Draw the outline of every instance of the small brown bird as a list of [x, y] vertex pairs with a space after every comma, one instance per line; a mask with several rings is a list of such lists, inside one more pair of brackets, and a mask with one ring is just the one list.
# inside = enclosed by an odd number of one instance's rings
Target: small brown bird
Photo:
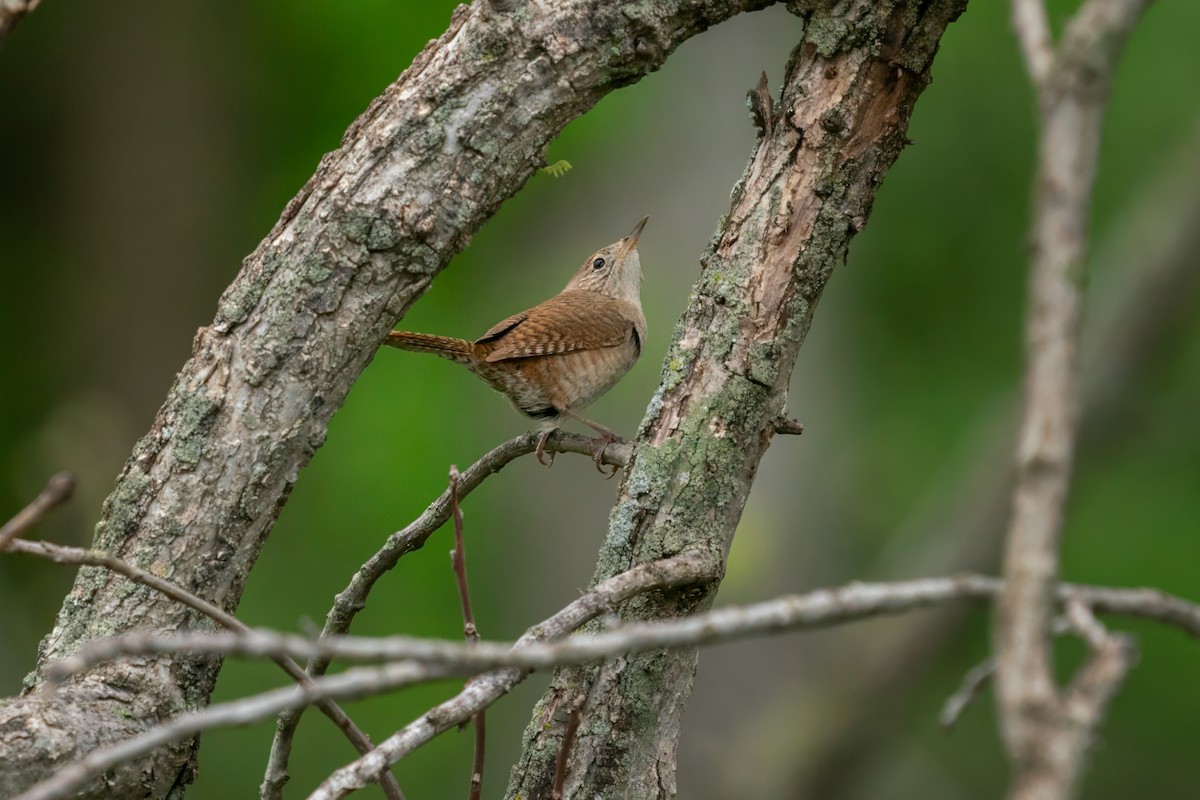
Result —
[[619, 435], [577, 413], [612, 387], [631, 368], [641, 354], [646, 332], [646, 321], [640, 305], [641, 266], [636, 244], [648, 218], [643, 218], [626, 237], [590, 255], [559, 294], [526, 311], [510, 316], [473, 341], [420, 333], [392, 331], [385, 340], [388, 345], [406, 350], [432, 353], [465, 365], [499, 392], [507, 396], [518, 410], [537, 421], [541, 430], [536, 453], [540, 463], [551, 466], [543, 457], [546, 440], [564, 417], [579, 421], [599, 432], [603, 441], [593, 456], [598, 468], [606, 445], [620, 440]]

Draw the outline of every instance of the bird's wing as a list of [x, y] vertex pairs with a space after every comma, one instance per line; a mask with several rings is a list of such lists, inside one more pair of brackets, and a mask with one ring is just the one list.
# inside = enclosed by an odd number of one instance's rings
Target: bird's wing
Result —
[[624, 303], [604, 295], [586, 291], [566, 291], [529, 310], [513, 316], [493, 327], [479, 342], [494, 342], [494, 347], [486, 358], [489, 362], [614, 346], [624, 343], [632, 335], [633, 325]]
[[481, 337], [474, 341], [479, 344], [489, 342], [499, 338], [522, 322], [527, 319], [532, 309], [517, 313], [503, 320], [492, 327]]

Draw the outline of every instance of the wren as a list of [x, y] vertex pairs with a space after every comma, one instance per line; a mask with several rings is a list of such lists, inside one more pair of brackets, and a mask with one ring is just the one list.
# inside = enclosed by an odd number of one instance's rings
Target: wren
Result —
[[642, 352], [647, 325], [640, 303], [641, 267], [636, 245], [648, 218], [643, 218], [626, 237], [590, 255], [560, 293], [534, 307], [504, 319], [474, 341], [436, 335], [398, 331], [389, 332], [385, 343], [398, 349], [432, 353], [464, 365], [500, 393], [505, 394], [519, 411], [537, 421], [540, 432], [535, 455], [544, 466], [553, 464], [543, 459], [546, 440], [565, 417], [585, 424], [600, 434], [601, 442], [593, 456], [598, 469], [606, 444], [622, 441], [613, 431], [580, 415], [578, 411], [598, 399], [629, 371]]

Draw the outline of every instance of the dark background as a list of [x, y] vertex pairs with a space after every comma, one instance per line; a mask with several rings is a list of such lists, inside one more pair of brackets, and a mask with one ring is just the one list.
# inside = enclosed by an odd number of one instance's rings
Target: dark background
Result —
[[[78, 498], [32, 535], [86, 545], [101, 502], [239, 265], [355, 116], [448, 22], [453, 2], [266, 0], [250, 3], [48, 0], [0, 48], [0, 516], [20, 507], [60, 468], [80, 476]], [[806, 434], [772, 444], [735, 541], [721, 602], [746, 602], [849, 580], [921, 577], [966, 564], [994, 571], [996, 513], [981, 513], [976, 471], [1002, 471], [1010, 448], [996, 445], [1019, 387], [1033, 130], [1032, 98], [1009, 27], [1007, 3], [977, 0], [949, 31], [909, 133], [913, 141], [881, 189], [871, 221], [827, 291], [795, 372], [790, 405]], [[548, 157], [575, 165], [562, 179], [537, 174], [476, 237], [402, 323], [405, 328], [469, 337], [557, 291], [584, 257], [651, 215], [641, 246], [650, 334], [645, 358], [590, 416], [631, 435], [657, 382], [661, 358], [711, 233], [754, 143], [744, 95], [765, 68], [775, 88], [800, 26], [779, 7], [730, 21], [682, 46], [662, 71], [608, 97], [553, 144]], [[1006, 776], [988, 691], [949, 736], [936, 727], [939, 705], [988, 650], [988, 614], [978, 609], [917, 631], [930, 615], [715, 648], [703, 654], [679, 755], [681, 798], [997, 798]], [[450, 462], [463, 467], [526, 424], [472, 375], [441, 360], [389, 350], [368, 369], [331, 425], [328, 441], [301, 477], [250, 581], [239, 614], [248, 624], [305, 630], [317, 623], [358, 564], [442, 490]], [[1167, 337], [1144, 355], [1114, 414], [1081, 448], [1065, 543], [1065, 575], [1078, 581], [1146, 585], [1200, 599], [1200, 331], [1192, 295], [1170, 310]], [[1090, 292], [1097, 311], [1120, 301], [1149, 249], [1182, 224], [1172, 192], [1197, 185], [1200, 5], [1156, 3], [1132, 39], [1114, 90], [1095, 198]], [[563, 456], [549, 472], [525, 458], [466, 500], [468, 552], [479, 625], [487, 638], [510, 639], [569, 600], [588, 582], [615, 490], [584, 458]], [[1114, 621], [1138, 634], [1144, 657], [1114, 703], [1084, 791], [1087, 798], [1195, 798], [1200, 777], [1200, 648], [1172, 629]], [[459, 637], [461, 627], [444, 531], [382, 581], [354, 632]], [[73, 576], [66, 569], [11, 555], [0, 559], [0, 696], [16, 692]], [[194, 799], [254, 796], [267, 755], [272, 723], [205, 734]], [[411, 799], [465, 794], [472, 737], [447, 734], [403, 763], [397, 774]], [[499, 796], [542, 677], [536, 676], [490, 711], [486, 797]], [[299, 796], [354, 754], [321, 716], [310, 713], [300, 731], [291, 793]], [[445, 684], [351, 705], [351, 714], [380, 739], [459, 688]], [[284, 683], [277, 667], [233, 661], [222, 672], [216, 702]], [[1065, 676], [1082, 651], [1069, 641], [1060, 648]], [[1052, 2], [1057, 25], [1075, 4]]]

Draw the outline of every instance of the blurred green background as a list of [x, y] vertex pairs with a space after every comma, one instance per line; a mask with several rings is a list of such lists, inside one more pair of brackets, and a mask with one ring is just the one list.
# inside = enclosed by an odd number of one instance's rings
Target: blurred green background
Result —
[[[453, 2], [266, 0], [250, 3], [47, 0], [0, 49], [0, 516], [18, 508], [59, 468], [79, 474], [79, 496], [33, 535], [85, 545], [102, 500], [240, 263], [351, 121], [448, 22]], [[847, 580], [915, 577], [965, 566], [994, 570], [998, 514], [985, 488], [1009, 461], [1003, 430], [1019, 386], [1029, 190], [1033, 147], [1032, 100], [1001, 1], [977, 0], [947, 34], [902, 156], [879, 195], [870, 223], [827, 290], [794, 376], [790, 408], [807, 426], [803, 438], [779, 438], [768, 453], [735, 542], [721, 602], [744, 602]], [[477, 236], [403, 322], [405, 328], [469, 337], [558, 290], [581, 259], [650, 214], [641, 248], [650, 335], [645, 359], [591, 411], [594, 418], [631, 435], [654, 388], [669, 334], [698, 270], [698, 259], [754, 144], [744, 96], [765, 68], [776, 90], [799, 24], [779, 7], [730, 21], [682, 46], [660, 72], [612, 95], [568, 129], [548, 154], [575, 165], [562, 179], [537, 174]], [[704, 652], [679, 756], [681, 798], [998, 798], [1006, 780], [989, 691], [946, 736], [935, 721], [941, 703], [988, 650], [988, 615], [979, 608], [717, 648]], [[524, 421], [464, 369], [413, 353], [382, 352], [333, 421], [327, 443], [301, 477], [250, 580], [239, 614], [248, 624], [305, 630], [320, 622], [334, 595], [387, 534], [409, 522], [444, 486], [447, 471], [525, 429]], [[1138, 369], [1081, 449], [1065, 544], [1065, 572], [1072, 580], [1158, 587], [1200, 600], [1200, 321], [1194, 290], [1156, 314], [1170, 333], [1137, 359]], [[1198, 192], [1200, 5], [1167, 1], [1154, 6], [1132, 40], [1115, 87], [1094, 204], [1093, 309], [1119, 304], [1151, 249], [1183, 226], [1175, 193]], [[549, 472], [525, 458], [489, 482], [465, 502], [469, 565], [480, 628], [488, 638], [513, 638], [587, 585], [617, 484], [600, 479], [587, 459], [562, 456]], [[1173, 630], [1119, 621], [1138, 636], [1144, 656], [1115, 702], [1084, 790], [1087, 798], [1195, 798], [1200, 790], [1200, 647]], [[460, 636], [460, 620], [444, 531], [381, 582], [354, 632]], [[9, 555], [0, 559], [0, 696], [16, 692], [72, 578], [69, 570]], [[190, 798], [255, 797], [273, 729], [270, 724], [204, 734], [200, 775]], [[466, 792], [472, 737], [447, 734], [397, 769], [410, 799], [456, 797]], [[491, 710], [485, 796], [498, 798], [543, 677], [536, 676]], [[301, 726], [290, 794], [302, 794], [354, 754], [318, 714]], [[379, 739], [457, 690], [447, 684], [350, 705], [353, 716]], [[228, 662], [214, 699], [223, 701], [284, 682], [271, 665]], [[1065, 671], [1082, 652], [1069, 641], [1060, 648]], [[1059, 23], [1075, 4], [1051, 3]]]

